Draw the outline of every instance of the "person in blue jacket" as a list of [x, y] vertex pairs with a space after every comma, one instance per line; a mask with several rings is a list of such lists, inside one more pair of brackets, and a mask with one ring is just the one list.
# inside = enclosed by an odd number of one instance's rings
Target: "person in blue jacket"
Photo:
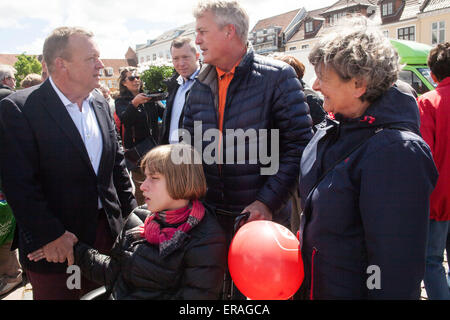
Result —
[[323, 94], [325, 111], [334, 115], [318, 126], [317, 132], [305, 150], [302, 157], [299, 189], [303, 208], [300, 230], [301, 249], [305, 267], [305, 287], [309, 299], [419, 299], [425, 267], [425, 256], [429, 210], [429, 197], [437, 180], [437, 172], [429, 147], [419, 135], [419, 111], [414, 97], [399, 91], [395, 84], [400, 70], [398, 54], [379, 31], [369, 25], [366, 18], [353, 18], [334, 33], [324, 36], [311, 52], [309, 58], [317, 74], [313, 89]]

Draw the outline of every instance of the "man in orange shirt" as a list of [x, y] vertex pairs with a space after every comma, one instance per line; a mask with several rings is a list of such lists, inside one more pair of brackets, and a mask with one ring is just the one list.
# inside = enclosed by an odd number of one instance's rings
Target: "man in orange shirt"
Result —
[[[184, 128], [194, 139], [193, 145], [202, 146], [204, 167], [208, 185], [206, 201], [216, 209], [218, 219], [230, 238], [234, 231], [234, 222], [240, 213], [250, 213], [247, 221], [260, 220], [272, 220], [289, 227], [290, 211], [290, 199], [296, 187], [301, 155], [312, 136], [312, 121], [301, 90], [301, 86], [292, 67], [282, 62], [257, 55], [247, 43], [249, 19], [247, 14], [237, 1], [215, 1], [201, 2], [194, 11], [196, 22], [196, 43], [202, 51], [204, 64], [186, 102]], [[267, 142], [267, 149], [271, 151], [271, 157], [279, 160], [276, 172], [270, 175], [262, 173], [267, 164], [260, 157], [256, 162], [252, 154], [252, 146], [258, 145], [260, 149], [263, 142]], [[205, 153], [210, 150], [206, 131], [211, 129], [218, 133], [217, 150], [214, 163], [205, 160]], [[200, 127], [197, 123], [201, 123], [202, 138], [195, 136], [193, 132], [198, 132]], [[256, 137], [250, 133], [267, 132]], [[239, 136], [238, 131], [244, 134]]]

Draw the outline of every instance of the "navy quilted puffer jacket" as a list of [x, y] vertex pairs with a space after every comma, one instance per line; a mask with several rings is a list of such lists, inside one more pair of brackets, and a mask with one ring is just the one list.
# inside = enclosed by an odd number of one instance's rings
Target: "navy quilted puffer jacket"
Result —
[[[218, 165], [216, 161], [211, 164], [205, 163], [205, 156], [203, 159], [208, 188], [206, 199], [208, 203], [220, 209], [239, 212], [258, 199], [271, 209], [275, 221], [287, 224], [290, 213], [290, 207], [287, 203], [294, 191], [299, 171], [299, 163], [303, 150], [312, 137], [312, 122], [300, 83], [293, 69], [285, 63], [254, 54], [250, 48], [237, 68], [228, 90], [224, 115], [222, 140], [224, 164]], [[193, 138], [191, 142], [198, 151], [202, 145], [203, 153], [215, 155], [210, 146], [213, 141], [203, 138], [207, 129], [218, 129], [218, 85], [216, 68], [207, 64], [202, 69], [193, 86], [186, 105], [184, 127]], [[253, 146], [249, 138], [242, 142], [225, 133], [227, 129], [241, 129], [248, 134], [253, 128], [261, 140], [260, 129], [268, 130], [268, 151], [278, 143], [279, 148], [272, 156], [272, 163], [264, 164], [260, 156], [254, 165], [249, 156]], [[245, 148], [245, 160], [238, 164], [237, 155], [240, 148]], [[279, 129], [279, 142], [270, 140], [272, 133], [271, 129]], [[271, 167], [272, 175], [261, 175], [261, 169]], [[279, 160], [274, 159], [275, 154], [279, 155]], [[194, 131], [203, 134], [194, 136]], [[201, 125], [196, 121], [201, 121]]]

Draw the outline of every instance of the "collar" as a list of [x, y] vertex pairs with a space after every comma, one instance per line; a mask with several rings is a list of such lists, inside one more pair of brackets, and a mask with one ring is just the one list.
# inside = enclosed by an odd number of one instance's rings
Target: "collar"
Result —
[[[76, 104], [70, 101], [59, 89], [54, 82], [51, 76], [50, 75], [49, 80], [53, 88], [62, 102], [66, 108], [71, 106], [76, 105]], [[92, 93], [90, 93], [85, 99], [83, 102], [84, 102], [87, 100], [89, 101], [92, 97]]]
[[200, 67], [198, 67], [194, 73], [185, 81], [183, 77], [180, 75], [177, 79], [178, 84], [181, 86], [193, 80], [195, 80], [196, 76], [198, 75], [200, 71]]
[[447, 77], [441, 81], [438, 85], [438, 87], [442, 87], [450, 85], [450, 77]]
[[226, 74], [230, 74], [234, 75], [235, 74], [236, 66], [237, 68], [240, 64], [242, 60], [242, 58], [237, 61], [237, 62], [229, 72], [226, 72], [217, 67], [216, 68], [216, 69], [219, 79], [222, 79]]
[[3, 89], [13, 90], [14, 89], [2, 83], [0, 83], [0, 88]]
[[[217, 73], [217, 69], [215, 66], [208, 64], [203, 64], [197, 78], [199, 82], [206, 84], [210, 86], [213, 83], [217, 82], [218, 77]], [[241, 60], [241, 62], [236, 71], [238, 74], [242, 72], [243, 73], [250, 70], [251, 67], [254, 60], [255, 54], [252, 46], [250, 44], [248, 47], [247, 53]]]

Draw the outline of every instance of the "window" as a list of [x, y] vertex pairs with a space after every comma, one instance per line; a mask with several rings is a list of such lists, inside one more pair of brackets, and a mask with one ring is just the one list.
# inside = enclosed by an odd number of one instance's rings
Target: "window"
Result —
[[297, 50], [297, 47], [291, 47], [290, 46], [289, 51], [292, 51]]
[[103, 69], [100, 69], [99, 72], [100, 77], [104, 76], [103, 75]]
[[305, 44], [307, 45], [302, 45], [301, 48], [303, 50], [305, 50], [309, 48], [309, 44]]
[[386, 16], [394, 14], [393, 13], [393, 2], [388, 2], [390, 3], [386, 3], [382, 5], [382, 16]]
[[439, 22], [433, 22], [432, 25], [432, 44], [434, 45], [439, 43], [443, 43], [445, 40], [445, 21], [441, 21]]
[[426, 86], [419, 78], [416, 74], [411, 71], [407, 70], [402, 70], [399, 74], [399, 79], [407, 83], [413, 87], [419, 95], [423, 94], [429, 91], [429, 90]]
[[389, 31], [388, 30], [384, 30], [383, 32], [383, 36], [387, 38], [389, 38]]
[[157, 59], [157, 55], [155, 52], [153, 55], [153, 60], [155, 61]]
[[330, 16], [330, 25], [335, 25], [338, 21], [340, 19], [344, 16], [344, 13], [342, 12], [338, 13], [336, 13]]
[[147, 60], [145, 61], [150, 61], [150, 56], [147, 56], [146, 58]]
[[398, 39], [401, 40], [408, 40], [415, 41], [415, 27], [413, 26], [409, 27], [407, 27], [398, 29]]
[[140, 62], [143, 63], [144, 63], [144, 59], [143, 55], [140, 59]]
[[431, 70], [428, 68], [417, 68], [417, 69], [422, 76], [426, 78], [428, 82], [434, 86], [436, 88], [438, 84], [434, 82], [434, 81], [431, 76]]
[[107, 84], [108, 88], [110, 88], [111, 90], [112, 86], [112, 81], [110, 80], [108, 80]]
[[104, 69], [105, 71], [105, 76], [110, 77], [114, 76], [113, 75], [113, 71], [114, 72], [112, 67], [108, 67]]
[[305, 25], [305, 32], [308, 33], [313, 31], [313, 23], [311, 20], [309, 23], [308, 21]]

